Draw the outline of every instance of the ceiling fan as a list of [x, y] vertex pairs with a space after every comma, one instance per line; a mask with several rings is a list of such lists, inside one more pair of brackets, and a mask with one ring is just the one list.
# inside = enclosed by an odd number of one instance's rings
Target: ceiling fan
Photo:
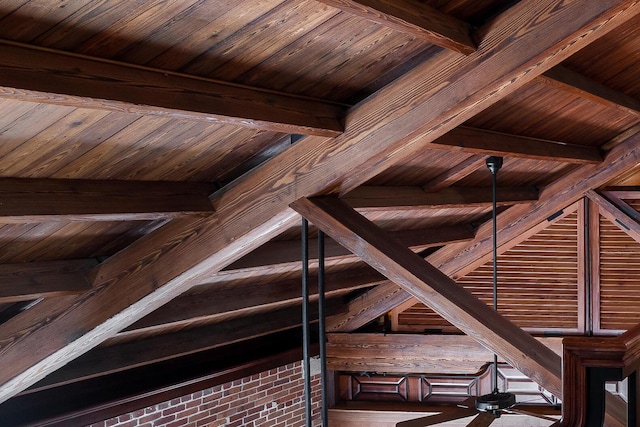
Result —
[[[552, 421], [558, 420], [541, 414], [529, 412], [521, 408], [516, 407], [516, 396], [508, 392], [498, 392], [498, 356], [494, 354], [492, 373], [492, 393], [481, 396], [469, 398], [451, 410], [434, 415], [417, 418], [397, 423], [395, 427], [425, 427], [476, 415], [466, 427], [488, 427], [503, 414], [508, 413], [532, 416]], [[492, 211], [493, 231], [493, 307], [497, 312], [497, 205], [496, 200], [497, 174], [503, 163], [503, 157], [491, 156], [486, 159], [486, 164], [492, 175], [492, 191], [493, 207]]]

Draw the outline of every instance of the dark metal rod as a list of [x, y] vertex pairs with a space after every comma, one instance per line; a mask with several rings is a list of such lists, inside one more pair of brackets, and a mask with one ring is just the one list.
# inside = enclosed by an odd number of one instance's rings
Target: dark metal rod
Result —
[[305, 427], [312, 427], [311, 399], [310, 356], [310, 332], [309, 303], [309, 275], [308, 222], [304, 217], [302, 220], [302, 238], [301, 236], [302, 248], [302, 315], [303, 337], [303, 367], [304, 385], [305, 407]]
[[[497, 271], [498, 267], [497, 262], [497, 204], [496, 200], [497, 196], [496, 185], [497, 187], [497, 170], [492, 171], [492, 187], [493, 231], [493, 299], [493, 307], [496, 312], [498, 311], [497, 298]], [[494, 365], [492, 383], [493, 392], [498, 394], [498, 363], [497, 354], [494, 353], [493, 360]]]
[[321, 415], [323, 427], [328, 427], [327, 383], [326, 362], [326, 338], [325, 305], [325, 256], [324, 233], [319, 230], [318, 233], [318, 305], [319, 327], [319, 348], [321, 368]]

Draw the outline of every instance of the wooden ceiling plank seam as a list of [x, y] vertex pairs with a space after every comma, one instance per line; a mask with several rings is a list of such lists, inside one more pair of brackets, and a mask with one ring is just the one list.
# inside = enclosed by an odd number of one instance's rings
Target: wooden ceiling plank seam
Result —
[[326, 233], [355, 252], [370, 265], [442, 316], [448, 321], [481, 344], [502, 357], [511, 365], [556, 396], [562, 396], [561, 375], [561, 358], [521, 329], [454, 282], [445, 274], [397, 242], [388, 234], [337, 198], [326, 197], [312, 199], [302, 198], [290, 205], [303, 216]]
[[545, 160], [580, 164], [589, 163], [597, 163], [602, 161], [602, 155], [597, 147], [583, 146], [568, 144], [557, 141], [553, 141], [475, 128], [464, 126], [459, 126], [438, 139], [431, 144], [432, 148], [447, 149], [479, 154], [498, 155], [510, 157]]
[[546, 84], [577, 95], [581, 97], [600, 104], [620, 110], [626, 114], [640, 117], [640, 100], [634, 98], [621, 92], [616, 91], [583, 75], [563, 66], [555, 66], [536, 78]]
[[0, 303], [26, 301], [63, 295], [78, 294], [88, 291], [91, 287], [86, 274], [88, 270], [97, 265], [97, 261], [93, 259], [82, 259], [78, 260], [56, 261], [13, 264], [0, 264]]
[[318, 0], [323, 3], [349, 13], [372, 21], [384, 26], [447, 49], [464, 54], [473, 53], [477, 48], [472, 36], [472, 25], [442, 12], [426, 4], [413, 0], [392, 1], [388, 0]]
[[[623, 141], [617, 136], [615, 143], [601, 164], [586, 164], [574, 170], [541, 190], [539, 200], [525, 207], [519, 206], [512, 207], [498, 216], [498, 247], [502, 246], [502, 242], [509, 242], [531, 229], [532, 224], [539, 224], [563, 210], [563, 205], [576, 203], [589, 190], [603, 186], [612, 179], [623, 174], [635, 167], [640, 156], [640, 125], [632, 130], [625, 132]], [[477, 230], [475, 240], [467, 244], [457, 244], [447, 245], [429, 257], [428, 261], [456, 279], [458, 270], [464, 273], [469, 266], [484, 263], [491, 255], [490, 227], [486, 224]], [[339, 328], [341, 324], [357, 325], [362, 326], [394, 308], [384, 305], [385, 295], [393, 295], [393, 303], [408, 304], [411, 295], [401, 290], [394, 283], [383, 283], [370, 292], [375, 292], [375, 299], [369, 300], [365, 293], [349, 312], [326, 324], [332, 330], [346, 330]], [[348, 324], [345, 319], [350, 319]]]
[[[7, 368], [0, 372], [0, 403], [4, 401], [198, 283], [201, 277], [222, 268], [274, 237], [296, 220], [297, 214], [287, 208], [290, 203], [305, 195], [351, 190], [403, 158], [410, 158], [430, 141], [425, 134], [435, 139], [481, 110], [523, 86], [536, 76], [640, 13], [640, 4], [633, 0], [584, 1], [559, 4], [552, 0], [522, 0], [482, 29], [482, 42], [476, 52], [466, 56], [444, 50], [412, 70], [354, 108], [347, 115], [345, 132], [334, 138], [308, 137], [220, 192], [215, 201], [216, 214], [209, 218], [174, 220], [121, 251], [92, 271], [93, 290], [78, 298], [62, 297], [54, 303], [47, 299], [29, 310], [29, 316], [19, 315], [0, 326], [3, 346], [0, 353]], [[32, 322], [41, 317], [48, 319], [46, 323]], [[51, 339], [51, 330], [57, 331], [55, 340]]]
[[215, 184], [199, 183], [136, 181], [50, 179], [24, 178], [0, 178], [0, 196], [2, 200], [0, 207], [0, 223], [9, 224], [25, 223], [83, 221], [131, 221], [169, 219], [190, 216], [204, 216], [213, 213], [214, 209], [208, 197], [216, 188]]
[[346, 108], [334, 103], [250, 87], [131, 64], [76, 54], [0, 39], [0, 50], [3, 60], [0, 66], [0, 97], [9, 99], [150, 115], [241, 126], [287, 133], [316, 135], [329, 137], [339, 135], [344, 129], [339, 117]]
[[[492, 192], [490, 187], [450, 187], [435, 193], [427, 193], [420, 187], [388, 186], [360, 186], [342, 197], [343, 201], [359, 211], [405, 209], [453, 208], [488, 207], [492, 206]], [[538, 199], [538, 190], [534, 187], [499, 187], [496, 192], [496, 199], [499, 206], [531, 202]]]

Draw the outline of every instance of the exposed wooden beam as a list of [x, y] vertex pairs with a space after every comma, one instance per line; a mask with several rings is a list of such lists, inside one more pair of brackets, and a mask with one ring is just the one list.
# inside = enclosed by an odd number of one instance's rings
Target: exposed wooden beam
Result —
[[421, 188], [426, 192], [434, 192], [439, 191], [454, 184], [465, 177], [478, 170], [485, 165], [486, 156], [478, 155], [470, 155], [467, 159], [447, 170], [440, 175], [433, 179]]
[[86, 275], [87, 271], [98, 263], [94, 260], [70, 260], [68, 261], [58, 261], [0, 265], [0, 303], [34, 300], [40, 298], [54, 297], [63, 295], [78, 294], [88, 291], [91, 287]]
[[[67, 365], [64, 369], [49, 376], [39, 383], [40, 386], [70, 382], [121, 371], [208, 350], [294, 328], [301, 325], [300, 305], [293, 307], [281, 308], [267, 314], [252, 315], [198, 327], [185, 328], [168, 333], [155, 335], [136, 340], [120, 339], [110, 340]], [[327, 314], [336, 312], [342, 305], [339, 300], [327, 300]], [[317, 322], [317, 306], [313, 304], [310, 308], [310, 315], [313, 322]]]
[[549, 85], [574, 94], [594, 102], [623, 111], [624, 113], [636, 116], [640, 116], [640, 100], [637, 99], [612, 89], [581, 74], [560, 65], [557, 65], [539, 76], [537, 80]]
[[597, 163], [602, 161], [602, 155], [597, 147], [581, 146], [503, 133], [461, 126], [434, 141], [433, 148], [443, 148], [465, 152], [544, 160], [574, 163]]
[[640, 223], [604, 197], [596, 192], [591, 190], [586, 193], [586, 196], [598, 206], [599, 213], [616, 225], [624, 232], [636, 241], [640, 243]]
[[[427, 193], [419, 187], [377, 186], [361, 186], [341, 197], [348, 205], [359, 210], [386, 210], [409, 209], [440, 208], [463, 208], [483, 206], [492, 206], [492, 190], [488, 187], [450, 187], [436, 193]], [[538, 199], [538, 190], [533, 187], [522, 187], [520, 188], [498, 188], [496, 196], [498, 205], [508, 205], [531, 202]]]
[[113, 181], [0, 178], [0, 223], [26, 223], [60, 221], [127, 221], [169, 219], [196, 215], [200, 216], [210, 214], [214, 211], [208, 196], [215, 190], [215, 185], [208, 183]]
[[[210, 322], [217, 319], [224, 320], [265, 312], [294, 305], [301, 303], [301, 279], [292, 279], [291, 280], [270, 282], [262, 285], [253, 282], [243, 285], [220, 283], [209, 286], [201, 286], [194, 292], [180, 296], [162, 307], [146, 316], [125, 330], [135, 333], [139, 333], [141, 329], [162, 328], [171, 323], [201, 321], [205, 319]], [[372, 286], [386, 279], [374, 270], [361, 268], [351, 272], [329, 273], [325, 275], [325, 292], [327, 297], [337, 296], [353, 290]], [[312, 301], [317, 298], [317, 279], [311, 276], [309, 284]]]
[[466, 57], [444, 49], [347, 112], [345, 133], [333, 138], [307, 137], [218, 193], [214, 199], [215, 214], [209, 218], [175, 220], [151, 233], [98, 266], [91, 274], [94, 292], [84, 298], [66, 297], [45, 300], [0, 326], [0, 354], [4, 367], [0, 372], [0, 403], [89, 350], [134, 322], [199, 283], [213, 271], [218, 271], [277, 235], [298, 217], [287, 205], [304, 195], [350, 191], [397, 162], [414, 156], [432, 141], [529, 82], [535, 77], [640, 13], [640, 4], [633, 0], [577, 1], [559, 4], [554, 0], [522, 0], [480, 30], [482, 41], [477, 51]]
[[449, 277], [417, 255], [396, 242], [388, 234], [337, 198], [324, 197], [311, 199], [303, 198], [290, 205], [298, 212], [325, 232], [357, 254], [370, 265], [478, 342], [502, 357], [511, 365], [556, 396], [562, 396], [561, 375], [561, 358], [555, 353], [454, 282]]
[[[301, 260], [300, 240], [288, 241], [272, 241], [263, 245], [244, 257], [226, 267], [225, 270], [232, 270], [256, 268], [287, 263], [296, 263], [298, 268]], [[392, 235], [406, 246], [418, 250], [430, 247], [440, 246], [448, 243], [471, 240], [475, 234], [470, 226], [450, 226], [444, 227], [411, 230], [391, 231]], [[325, 257], [343, 257], [353, 255], [348, 250], [328, 237], [325, 241]], [[309, 258], [313, 260], [318, 259], [317, 248], [317, 239], [309, 239]]]
[[[380, 372], [404, 374], [408, 372], [462, 374], [473, 374], [479, 372], [483, 366], [491, 362], [494, 354], [467, 335], [370, 334], [366, 333], [344, 334], [329, 333], [327, 337], [327, 365], [330, 370], [353, 372]], [[562, 337], [538, 338], [538, 340], [558, 354], [562, 355]]]
[[425, 41], [460, 53], [469, 54], [476, 50], [476, 46], [471, 35], [472, 31], [471, 25], [444, 13], [426, 4], [413, 0], [403, 0], [399, 1], [387, 0], [320, 0], [321, 2], [351, 14], [356, 15]]
[[[515, 206], [500, 214], [498, 218], [499, 229], [498, 234], [499, 247], [508, 242], [516, 240], [533, 227], [542, 223], [582, 197], [589, 190], [603, 186], [612, 179], [635, 167], [640, 156], [640, 126], [626, 133], [622, 139], [607, 155], [603, 163], [598, 165], [592, 164], [581, 166], [548, 186], [542, 190], [538, 201], [525, 206]], [[391, 282], [387, 282], [370, 291], [371, 297], [365, 294], [359, 300], [347, 313], [343, 314], [327, 325], [330, 330], [347, 331], [342, 325], [359, 327], [373, 320], [397, 306], [410, 300], [412, 296]], [[490, 256], [492, 248], [490, 224], [485, 224], [477, 230], [475, 239], [467, 244], [449, 244], [432, 255], [427, 259], [446, 274], [456, 279], [467, 273], [469, 266], [473, 266]]]
[[339, 117], [345, 107], [327, 102], [183, 74], [81, 55], [4, 40], [0, 40], [0, 97], [18, 100], [135, 113], [242, 126], [287, 133], [332, 136], [338, 135], [343, 129]]

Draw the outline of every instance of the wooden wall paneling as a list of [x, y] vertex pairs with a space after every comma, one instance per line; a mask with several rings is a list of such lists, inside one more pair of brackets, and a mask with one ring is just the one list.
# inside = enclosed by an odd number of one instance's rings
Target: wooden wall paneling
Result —
[[436, 192], [441, 190], [454, 184], [460, 180], [481, 168], [485, 163], [486, 156], [475, 154], [474, 153], [458, 164], [447, 170], [421, 187], [426, 192]]
[[560, 357], [462, 288], [456, 285], [449, 277], [415, 254], [402, 246], [339, 199], [326, 197], [313, 199], [300, 199], [292, 204], [293, 208], [332, 237], [359, 254], [370, 265], [404, 288], [473, 338], [494, 351], [514, 366], [557, 396], [561, 395], [561, 362]]
[[[200, 276], [222, 268], [275, 236], [296, 217], [286, 206], [302, 195], [351, 190], [404, 158], [410, 158], [426, 144], [526, 83], [603, 35], [640, 13], [640, 6], [631, 0], [613, 0], [594, 3], [565, 3], [559, 9], [556, 1], [520, 1], [481, 31], [482, 43], [477, 51], [466, 57], [445, 50], [412, 70], [348, 112], [345, 133], [331, 140], [310, 136], [219, 193], [214, 202], [216, 214], [210, 219], [172, 221], [109, 259], [93, 272], [95, 291], [81, 300], [67, 299], [52, 304], [46, 300], [29, 310], [29, 317], [19, 315], [0, 326], [0, 334], [8, 344], [0, 350], [7, 367], [0, 374], [0, 401], [4, 401], [199, 282]], [[48, 340], [52, 329], [65, 332], [54, 341]], [[45, 324], [36, 319], [53, 319]], [[628, 164], [620, 160], [621, 168]], [[29, 350], [38, 347], [37, 354]]]
[[[589, 211], [588, 201], [583, 198], [578, 202], [577, 215], [577, 266], [578, 270], [577, 285], [577, 332], [581, 334], [587, 334], [588, 309], [592, 308], [587, 300], [590, 296], [591, 279], [590, 260], [587, 258], [590, 256], [589, 247], [590, 230]], [[591, 326], [589, 325], [588, 330], [591, 331]]]
[[386, 0], [319, 0], [324, 3], [341, 10], [381, 24], [433, 44], [466, 54], [472, 53], [477, 49], [471, 34], [472, 30], [471, 25], [455, 18], [425, 4], [410, 0], [404, 0], [400, 2], [394, 2]]

